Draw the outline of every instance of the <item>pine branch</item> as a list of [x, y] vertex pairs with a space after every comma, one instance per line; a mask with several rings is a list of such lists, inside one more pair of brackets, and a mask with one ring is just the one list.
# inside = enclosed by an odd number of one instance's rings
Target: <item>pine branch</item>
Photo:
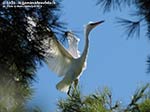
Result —
[[119, 10], [117, 9], [121, 10], [123, 6], [128, 6], [132, 5], [136, 3], [136, 0], [97, 0], [96, 6], [97, 5], [99, 5], [105, 14], [105, 12], [110, 12], [112, 10]]
[[[13, 77], [17, 77], [19, 78], [21, 82], [26, 83], [33, 81], [37, 70], [37, 67], [43, 63], [41, 62], [45, 59], [44, 58], [45, 49], [43, 49], [43, 40], [50, 37], [45, 36], [46, 34], [45, 30], [48, 26], [51, 29], [52, 33], [53, 33], [60, 39], [59, 37], [64, 37], [65, 24], [63, 24], [60, 20], [60, 2], [56, 1], [55, 0], [56, 4], [52, 5], [45, 5], [41, 8], [23, 8], [19, 9], [15, 8], [7, 8], [7, 9], [0, 7], [0, 37], [1, 35], [0, 42], [0, 63], [4, 65], [9, 67], [15, 73]], [[36, 25], [35, 26], [29, 22], [28, 18], [31, 18]], [[34, 3], [35, 0], [33, 0]], [[15, 70], [12, 69], [15, 68]], [[48, 0], [51, 1], [53, 0]]]
[[119, 24], [119, 25], [124, 27], [125, 31], [125, 34], [127, 34], [127, 37], [132, 37], [137, 36], [135, 37], [140, 37], [140, 24], [141, 20], [137, 21], [133, 21], [126, 19], [121, 18], [117, 18], [117, 24]]
[[144, 98], [146, 90], [149, 88], [149, 84], [146, 84], [146, 85], [136, 91], [134, 95], [132, 96], [132, 100], [131, 101], [128, 105], [126, 109], [123, 111], [127, 112], [130, 111], [128, 112], [132, 111], [137, 110], [135, 111], [140, 112], [138, 105], [139, 99], [140, 101], [143, 97]]
[[98, 0], [96, 4], [96, 5], [100, 5], [104, 13], [106, 12], [110, 12], [112, 8], [113, 9], [120, 9], [120, 2], [121, 4], [120, 0]]

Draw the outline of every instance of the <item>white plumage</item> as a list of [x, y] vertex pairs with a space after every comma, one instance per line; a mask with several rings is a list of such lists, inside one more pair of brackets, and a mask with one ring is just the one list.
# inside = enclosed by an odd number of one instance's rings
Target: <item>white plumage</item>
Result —
[[57, 89], [63, 92], [68, 92], [69, 88], [74, 81], [78, 80], [80, 76], [82, 71], [84, 70], [86, 61], [87, 53], [88, 53], [89, 41], [88, 36], [91, 30], [99, 24], [103, 22], [104, 21], [100, 21], [93, 23], [93, 22], [86, 25], [85, 30], [85, 46], [83, 52], [81, 56], [79, 55], [78, 46], [79, 39], [71, 32], [68, 32], [67, 35], [69, 47], [68, 50], [55, 38], [57, 37], [50, 37], [49, 42], [49, 48], [47, 51], [46, 59], [45, 60], [51, 70], [57, 74], [59, 76], [63, 76], [63, 78], [56, 86]]
[[78, 49], [78, 44], [80, 40], [80, 39], [75, 36], [71, 31], [67, 31], [69, 32], [66, 32], [66, 34], [68, 41], [69, 46], [68, 50], [71, 55], [75, 58], [76, 58], [80, 57], [80, 53]]

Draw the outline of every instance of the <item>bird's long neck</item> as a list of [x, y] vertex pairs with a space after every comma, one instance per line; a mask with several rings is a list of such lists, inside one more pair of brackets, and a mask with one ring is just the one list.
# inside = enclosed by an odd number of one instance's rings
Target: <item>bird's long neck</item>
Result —
[[86, 28], [84, 32], [85, 38], [85, 43], [84, 50], [81, 56], [82, 63], [83, 62], [85, 62], [87, 56], [89, 45], [89, 40], [88, 35], [89, 37], [89, 31], [86, 30]]

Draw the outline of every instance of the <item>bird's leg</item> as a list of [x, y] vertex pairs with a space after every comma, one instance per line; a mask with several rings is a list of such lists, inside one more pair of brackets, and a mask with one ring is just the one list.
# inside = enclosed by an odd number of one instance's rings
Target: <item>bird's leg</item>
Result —
[[77, 89], [78, 81], [78, 79], [77, 79], [75, 80], [74, 81], [74, 85], [75, 91]]
[[68, 96], [70, 96], [71, 86], [70, 84], [69, 89], [67, 93]]
[[[78, 83], [78, 79], [75, 79], [74, 82], [74, 88], [76, 91]], [[70, 93], [72, 86], [71, 84], [69, 87], [68, 93], [67, 91], [67, 95], [71, 97]]]

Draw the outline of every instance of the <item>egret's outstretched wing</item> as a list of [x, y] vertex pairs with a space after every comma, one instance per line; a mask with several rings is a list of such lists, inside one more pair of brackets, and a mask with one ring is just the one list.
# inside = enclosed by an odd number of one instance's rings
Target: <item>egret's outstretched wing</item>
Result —
[[56, 38], [57, 37], [50, 37], [48, 44], [49, 44], [49, 50], [48, 48], [46, 58], [45, 60], [51, 70], [55, 72], [57, 74], [59, 75], [57, 76], [65, 76], [67, 71], [68, 71], [70, 65], [73, 59], [73, 58], [62, 45]]
[[78, 50], [78, 44], [80, 40], [80, 39], [76, 37], [73, 33], [69, 31], [68, 33], [67, 31], [67, 37], [69, 46], [68, 51], [74, 58], [76, 58], [80, 57], [80, 52]]

